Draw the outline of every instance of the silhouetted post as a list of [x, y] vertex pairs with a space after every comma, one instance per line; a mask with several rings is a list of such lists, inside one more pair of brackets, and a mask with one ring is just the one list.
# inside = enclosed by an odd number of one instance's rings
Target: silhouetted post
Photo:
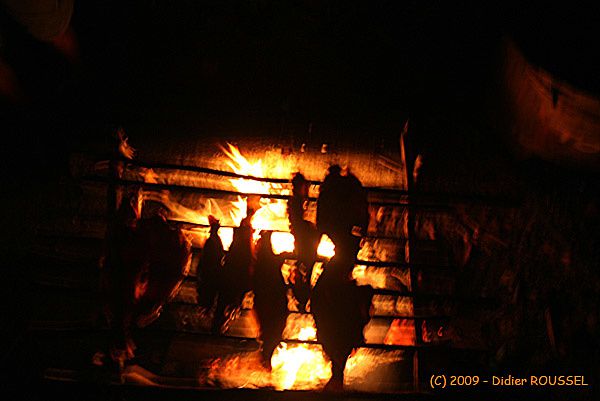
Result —
[[[415, 288], [418, 278], [416, 273], [411, 264], [411, 247], [416, 239], [415, 230], [415, 212], [411, 204], [411, 195], [413, 195], [415, 190], [414, 170], [417, 157], [410, 135], [408, 134], [409, 120], [407, 120], [404, 125], [400, 138], [400, 150], [403, 167], [405, 167], [403, 171], [404, 175], [405, 188], [408, 194], [407, 199], [407, 236], [405, 252], [405, 261], [408, 265], [410, 270], [411, 286], [411, 291], [414, 295]], [[415, 348], [413, 355], [413, 384], [415, 391], [419, 391], [419, 359], [418, 350]], [[420, 320], [414, 318], [415, 336], [415, 345], [421, 344], [422, 334]], [[413, 296], [413, 310], [414, 308], [415, 299]]]

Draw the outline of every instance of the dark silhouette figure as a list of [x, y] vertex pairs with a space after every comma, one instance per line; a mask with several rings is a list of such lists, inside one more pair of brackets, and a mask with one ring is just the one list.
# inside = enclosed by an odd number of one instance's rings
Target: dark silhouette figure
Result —
[[323, 272], [313, 290], [311, 305], [317, 328], [317, 336], [332, 361], [332, 378], [327, 387], [334, 389], [341, 389], [343, 382], [343, 373], [346, 360], [354, 348], [359, 346], [364, 342], [362, 331], [368, 321], [372, 294], [372, 288], [367, 286], [359, 287], [350, 277], [360, 245], [360, 235], [366, 231], [368, 220], [368, 215], [366, 193], [359, 180], [353, 174], [342, 175], [339, 166], [332, 166], [322, 185], [317, 206], [317, 227], [331, 238], [335, 246], [335, 255], [325, 266]]
[[111, 358], [121, 365], [134, 356], [135, 347], [131, 333], [134, 326], [143, 327], [151, 323], [160, 315], [163, 305], [174, 296], [190, 267], [191, 253], [191, 245], [180, 230], [170, 228], [163, 216], [159, 215], [146, 219], [140, 219], [141, 205], [139, 194], [135, 194], [122, 202], [114, 222], [112, 222], [107, 233], [107, 246], [101, 272], [101, 290], [104, 301], [104, 311], [112, 331]]
[[281, 273], [282, 258], [273, 253], [271, 243], [271, 231], [263, 231], [257, 245], [257, 257], [253, 277], [254, 307], [260, 326], [260, 338], [262, 342], [262, 354], [264, 366], [271, 370], [270, 362], [273, 352], [281, 340], [282, 333], [285, 327], [288, 313], [287, 302], [287, 288]]
[[337, 247], [339, 242], [345, 243], [353, 232], [355, 237], [359, 237], [365, 234], [369, 221], [367, 194], [357, 177], [348, 171], [342, 176], [340, 166], [334, 165], [328, 169], [328, 174], [321, 185], [317, 207], [317, 227], [319, 231], [328, 235]]
[[240, 307], [245, 293], [251, 289], [251, 268], [253, 264], [253, 245], [252, 238], [253, 230], [250, 223], [254, 212], [250, 209], [247, 217], [242, 220], [240, 227], [234, 229], [232, 242], [228, 252], [225, 257], [223, 266], [219, 280], [219, 294], [216, 311], [214, 316], [212, 329], [214, 333], [221, 333], [225, 331], [230, 320], [235, 317]]
[[311, 289], [310, 280], [314, 263], [317, 259], [317, 250], [321, 234], [317, 230], [314, 224], [304, 219], [305, 207], [308, 197], [309, 183], [301, 173], [296, 173], [292, 179], [293, 193], [291, 198], [288, 202], [288, 214], [290, 222], [291, 232], [294, 236], [295, 240], [295, 250], [297, 257], [297, 264], [291, 277], [293, 293], [299, 304], [301, 310], [305, 309], [307, 303], [310, 296]]
[[210, 232], [209, 236], [204, 245], [197, 269], [197, 284], [198, 304], [205, 309], [211, 309], [218, 294], [219, 275], [221, 271], [225, 254], [222, 242], [218, 235], [218, 231], [220, 227], [219, 221], [212, 216], [209, 216]]
[[180, 229], [171, 228], [164, 217], [159, 215], [150, 218], [141, 220], [138, 225], [139, 245], [139, 251], [144, 261], [144, 267], [141, 284], [145, 287], [145, 291], [141, 291], [137, 306], [136, 325], [143, 327], [153, 322], [159, 316], [163, 306], [176, 295], [181, 283], [189, 271], [191, 259], [191, 244]]
[[120, 206], [115, 219], [109, 225], [106, 236], [106, 248], [100, 264], [101, 270], [100, 287], [103, 303], [103, 310], [111, 329], [111, 336], [110, 353], [113, 360], [122, 361], [133, 357], [135, 348], [131, 335], [132, 317], [136, 300], [135, 295], [137, 287], [142, 275], [143, 265], [137, 252], [138, 241], [136, 230], [141, 213], [141, 206], [137, 194], [123, 201]]

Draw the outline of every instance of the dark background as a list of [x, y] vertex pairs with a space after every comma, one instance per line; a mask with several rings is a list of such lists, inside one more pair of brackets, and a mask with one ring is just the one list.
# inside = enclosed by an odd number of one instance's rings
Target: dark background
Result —
[[[475, 170], [496, 154], [511, 159], [510, 148], [504, 147], [506, 136], [490, 111], [500, 107], [499, 82], [502, 38], [512, 37], [529, 59], [581, 89], [600, 94], [600, 66], [596, 58], [600, 8], [514, 2], [488, 3], [399, 1], [186, 1], [76, 1], [71, 24], [78, 42], [79, 62], [71, 64], [50, 45], [36, 41], [1, 9], [2, 57], [13, 69], [27, 97], [19, 104], [0, 99], [2, 203], [2, 241], [4, 282], [3, 303], [9, 311], [3, 328], [11, 335], [22, 333], [19, 324], [26, 324], [27, 308], [35, 307], [35, 302], [20, 295], [28, 280], [22, 273], [19, 251], [26, 249], [47, 198], [59, 203], [58, 184], [69, 179], [69, 156], [76, 151], [107, 152], [114, 148], [113, 132], [122, 125], [134, 144], [156, 139], [179, 142], [240, 130], [251, 135], [313, 125], [317, 131], [344, 139], [358, 133], [385, 132], [396, 138], [408, 117], [422, 149], [431, 149], [432, 160], [450, 159], [439, 166], [466, 164], [454, 174]], [[566, 194], [576, 200], [582, 191], [590, 198], [597, 187], [573, 179], [573, 175], [556, 177], [556, 170], [537, 165], [521, 182], [521, 187], [547, 194], [560, 184], [556, 198], [542, 196], [530, 209], [539, 211], [553, 202], [560, 205]], [[597, 255], [592, 221], [590, 231], [573, 228], [578, 240], [588, 238], [591, 257], [582, 257], [580, 264], [593, 271]], [[586, 363], [595, 363], [585, 342], [571, 354], [576, 363], [580, 355], [587, 356]], [[481, 167], [481, 176], [506, 164], [504, 160]], [[499, 173], [490, 182], [512, 187], [512, 181]], [[567, 200], [565, 221], [579, 215]], [[449, 169], [438, 168], [446, 174], [437, 178], [452, 187]], [[541, 263], [532, 257], [531, 268], [546, 276]], [[561, 234], [564, 227], [552, 220], [551, 229]], [[542, 242], [545, 236], [544, 225], [534, 230]], [[565, 281], [556, 267], [556, 281]], [[531, 334], [527, 347], [538, 340]], [[540, 253], [532, 244], [531, 255]], [[522, 164], [510, 168], [525, 171]], [[515, 365], [528, 363], [525, 357]], [[582, 308], [589, 309], [587, 297]]]
[[[577, 85], [593, 91], [599, 88], [595, 55], [598, 9], [545, 4], [468, 4], [461, 2], [411, 2], [389, 1], [367, 2], [326, 1], [178, 1], [76, 1], [72, 24], [78, 41], [80, 62], [73, 66], [47, 44], [36, 41], [3, 13], [4, 59], [12, 66], [28, 98], [23, 104], [2, 103], [2, 132], [14, 145], [4, 147], [5, 170], [15, 171], [62, 168], [69, 152], [95, 141], [103, 141], [118, 126], [123, 126], [134, 138], [155, 135], [202, 135], [240, 127], [250, 134], [265, 127], [292, 124], [326, 126], [335, 131], [381, 129], [397, 132], [407, 117], [430, 121], [467, 115], [473, 121], [481, 120], [483, 101], [494, 97], [496, 74], [499, 69], [498, 48], [502, 36], [512, 36], [531, 58]], [[427, 130], [432, 138], [445, 135], [442, 127]], [[146, 127], [166, 127], [170, 129], [150, 129]]]

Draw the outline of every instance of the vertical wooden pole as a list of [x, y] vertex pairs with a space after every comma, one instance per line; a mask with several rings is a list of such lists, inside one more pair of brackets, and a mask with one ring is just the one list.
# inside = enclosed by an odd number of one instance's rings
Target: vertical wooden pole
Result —
[[[415, 232], [416, 219], [415, 216], [415, 210], [411, 204], [411, 198], [415, 190], [415, 185], [413, 173], [416, 157], [415, 150], [412, 145], [408, 133], [409, 122], [407, 119], [400, 137], [400, 150], [402, 162], [404, 169], [404, 176], [405, 188], [407, 192], [407, 237], [405, 251], [405, 261], [408, 265], [410, 270], [411, 286], [411, 292], [415, 293], [415, 285], [417, 282], [417, 274], [410, 263], [415, 259], [412, 255], [414, 247], [413, 246], [416, 239]], [[415, 391], [419, 391], [419, 351], [415, 349], [413, 355], [413, 386]], [[419, 346], [422, 342], [422, 331], [419, 319], [414, 319], [415, 337], [415, 345]], [[415, 309], [415, 298], [413, 298], [413, 309]]]

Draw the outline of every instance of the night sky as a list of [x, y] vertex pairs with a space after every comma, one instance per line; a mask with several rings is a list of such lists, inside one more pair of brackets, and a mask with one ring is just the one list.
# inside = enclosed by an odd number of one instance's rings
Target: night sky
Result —
[[[341, 126], [369, 127], [381, 125], [396, 128], [407, 115], [448, 113], [478, 104], [498, 66], [495, 56], [501, 36], [507, 34], [516, 38], [531, 55], [575, 81], [593, 88], [596, 83], [593, 43], [597, 10], [584, 8], [568, 9], [559, 6], [487, 5], [388, 1], [370, 2], [320, 1], [176, 1], [76, 1], [72, 24], [78, 39], [81, 63], [74, 68], [46, 45], [36, 42], [16, 27], [7, 25], [5, 56], [16, 72], [31, 101], [27, 105], [2, 110], [18, 124], [36, 122], [37, 137], [43, 141], [40, 151], [86, 140], [81, 136], [93, 135], [94, 127], [145, 124], [181, 125], [212, 130], [232, 126], [257, 127], [277, 123], [283, 118], [301, 124], [310, 122]], [[51, 140], [43, 139], [53, 131]]]
[[[175, 1], [77, 1], [71, 24], [78, 40], [80, 63], [70, 64], [48, 45], [36, 41], [2, 13], [4, 58], [13, 68], [28, 98], [23, 104], [1, 103], [2, 129], [14, 141], [2, 157], [6, 170], [64, 170], [69, 153], [106, 140], [120, 125], [134, 137], [155, 136], [218, 135], [232, 130], [245, 131], [250, 135], [276, 127], [306, 127], [310, 124], [340, 133], [379, 131], [399, 132], [406, 118], [429, 122], [463, 116], [482, 126], [482, 133], [489, 127], [485, 111], [494, 97], [500, 64], [498, 53], [502, 37], [513, 37], [531, 58], [579, 86], [592, 91], [599, 87], [594, 47], [598, 9], [514, 4], [471, 4], [443, 2], [428, 3], [391, 1], [365, 2], [325, 1]], [[445, 136], [443, 127], [430, 123], [429, 136]], [[24, 168], [23, 157], [29, 156]]]

